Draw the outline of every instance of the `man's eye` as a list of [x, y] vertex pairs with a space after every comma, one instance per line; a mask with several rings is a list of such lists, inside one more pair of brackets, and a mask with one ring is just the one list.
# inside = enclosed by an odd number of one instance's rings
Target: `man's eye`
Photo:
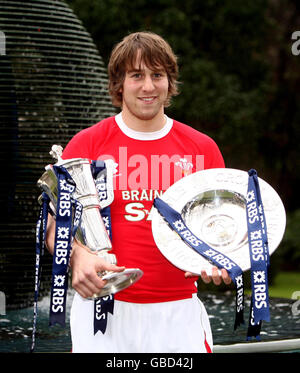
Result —
[[137, 79], [141, 78], [142, 74], [140, 73], [134, 73], [134, 75], [133, 73], [131, 77], [135, 79]]
[[163, 72], [157, 72], [153, 74], [154, 78], [156, 79], [160, 79], [164, 77], [165, 75], [165, 73]]

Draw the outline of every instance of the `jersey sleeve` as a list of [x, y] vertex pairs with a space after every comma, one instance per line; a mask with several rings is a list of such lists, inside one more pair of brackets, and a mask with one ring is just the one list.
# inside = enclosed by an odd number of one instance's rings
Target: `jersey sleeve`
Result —
[[177, 121], [174, 121], [173, 131], [174, 129], [174, 137], [179, 145], [182, 145], [183, 149], [188, 153], [193, 152], [189, 154], [195, 154], [199, 156], [203, 156], [204, 158], [202, 169], [219, 168], [225, 168], [225, 163], [223, 157], [219, 148], [215, 141], [210, 137], [202, 132], [192, 127]]
[[205, 167], [206, 169], [215, 168], [223, 168], [225, 167], [225, 163], [223, 157], [219, 148], [215, 142], [210, 137], [208, 142], [209, 144], [208, 152], [209, 156], [206, 157], [205, 163]]

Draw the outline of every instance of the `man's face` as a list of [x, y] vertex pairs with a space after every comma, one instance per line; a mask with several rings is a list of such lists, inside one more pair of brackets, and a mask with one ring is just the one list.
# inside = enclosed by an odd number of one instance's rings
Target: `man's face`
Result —
[[122, 91], [123, 97], [123, 101], [122, 110], [141, 120], [151, 120], [164, 113], [164, 107], [168, 94], [168, 88], [169, 84], [167, 75], [164, 69], [155, 67], [149, 69], [142, 60], [140, 64], [138, 57], [137, 59], [134, 68], [126, 73]]

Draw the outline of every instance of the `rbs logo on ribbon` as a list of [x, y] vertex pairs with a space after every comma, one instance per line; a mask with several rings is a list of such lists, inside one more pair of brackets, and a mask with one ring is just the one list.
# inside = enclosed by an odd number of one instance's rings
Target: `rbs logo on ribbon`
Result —
[[300, 31], [294, 31], [291, 38], [293, 39], [291, 40], [296, 40], [292, 45], [291, 49], [292, 53], [294, 56], [298, 56], [300, 53]]
[[6, 37], [4, 32], [0, 31], [0, 55], [6, 55]]

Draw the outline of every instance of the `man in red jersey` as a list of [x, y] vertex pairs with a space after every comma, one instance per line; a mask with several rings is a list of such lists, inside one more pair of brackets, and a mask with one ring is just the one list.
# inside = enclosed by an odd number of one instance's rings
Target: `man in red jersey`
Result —
[[[197, 296], [196, 277], [177, 268], [164, 257], [156, 246], [151, 231], [151, 210], [154, 198], [161, 195], [166, 189], [180, 178], [190, 173], [204, 169], [224, 167], [224, 162], [218, 147], [212, 139], [188, 126], [166, 116], [164, 110], [170, 103], [171, 97], [177, 94], [177, 82], [178, 70], [176, 58], [168, 43], [158, 35], [146, 31], [127, 35], [113, 50], [108, 67], [109, 73], [110, 92], [114, 106], [121, 107], [122, 111], [116, 116], [108, 118], [76, 134], [64, 149], [63, 159], [83, 157], [93, 160], [113, 159], [116, 166], [114, 181], [114, 199], [111, 210], [113, 253], [117, 256], [118, 266], [109, 264], [95, 255], [84, 245], [74, 241], [70, 263], [72, 271], [72, 286], [76, 291], [71, 312], [71, 327], [73, 352], [109, 352], [113, 353], [132, 352], [211, 352], [213, 344], [209, 321], [205, 308]], [[99, 292], [105, 283], [97, 274], [101, 270], [120, 271], [126, 268], [140, 268], [144, 273], [143, 277], [132, 286], [115, 294], [114, 315], [109, 314], [106, 333], [93, 333], [93, 301], [85, 299]], [[206, 284], [212, 280], [216, 284], [232, 282], [226, 270], [220, 275], [215, 266], [211, 277], [202, 271], [201, 276]], [[49, 217], [47, 246], [53, 254], [55, 221]]]

